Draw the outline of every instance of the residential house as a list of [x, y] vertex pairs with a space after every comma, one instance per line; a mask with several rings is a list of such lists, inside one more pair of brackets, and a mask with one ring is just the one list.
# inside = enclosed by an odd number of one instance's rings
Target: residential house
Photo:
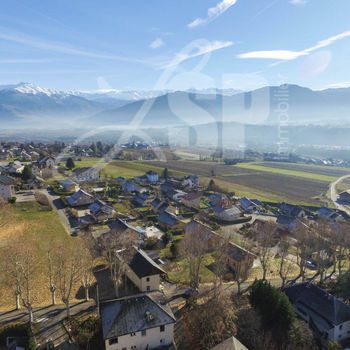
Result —
[[174, 336], [174, 325], [176, 320], [163, 295], [159, 292], [154, 292], [150, 293], [135, 295], [107, 302], [101, 303], [100, 309], [102, 325], [102, 332], [106, 350], [130, 350], [175, 349], [173, 338]]
[[281, 213], [287, 216], [296, 218], [300, 218], [305, 217], [306, 213], [305, 212], [301, 207], [293, 205], [284, 202], [280, 205], [280, 209]]
[[234, 272], [239, 271], [241, 277], [247, 277], [249, 271], [253, 266], [256, 256], [252, 253], [240, 246], [231, 242], [230, 242], [225, 246], [226, 263], [229, 268]]
[[182, 197], [186, 195], [187, 193], [178, 189], [173, 189], [167, 193], [167, 197], [172, 200], [175, 201], [179, 201]]
[[186, 177], [185, 177], [183, 181], [183, 185], [184, 187], [188, 187], [192, 189], [194, 188], [198, 188], [199, 186], [199, 180], [198, 176], [194, 175], [190, 175]]
[[159, 178], [158, 174], [155, 172], [151, 170], [149, 171], [145, 174], [147, 178], [150, 183], [158, 182]]
[[181, 203], [185, 205], [186, 207], [191, 208], [200, 208], [202, 193], [197, 192], [193, 192], [187, 194], [182, 197], [181, 198]]
[[327, 207], [321, 207], [316, 212], [319, 218], [333, 222], [338, 222], [338, 221], [343, 219], [342, 215], [340, 214], [336, 211]]
[[[146, 234], [144, 230], [137, 226], [134, 226], [118, 218], [116, 218], [113, 222], [108, 225], [111, 231], [107, 234], [109, 235], [113, 235], [124, 234], [130, 236], [131, 241], [135, 240], [140, 244], [142, 243]], [[107, 235], [106, 238], [108, 239]]]
[[84, 206], [92, 204], [95, 201], [94, 197], [90, 194], [81, 189], [79, 189], [79, 190], [69, 197], [67, 199], [68, 204], [72, 206]]
[[79, 190], [79, 184], [78, 184], [70, 179], [68, 179], [60, 182], [60, 184], [65, 192], [75, 192]]
[[253, 199], [251, 200], [245, 197], [242, 198], [238, 200], [242, 209], [245, 213], [249, 214], [256, 213], [261, 211], [261, 203], [259, 200], [255, 199]]
[[17, 161], [12, 161], [14, 162], [10, 162], [5, 168], [4, 166], [4, 171], [10, 174], [22, 174], [23, 170], [24, 170], [24, 166], [21, 162]]
[[233, 336], [232, 336], [214, 347], [210, 350], [248, 350], [238, 339]]
[[158, 215], [157, 220], [159, 222], [167, 226], [171, 227], [177, 224], [179, 221], [178, 217], [174, 214], [165, 210]]
[[338, 201], [347, 205], [350, 205], [350, 190], [346, 190], [348, 191], [344, 191], [339, 194], [339, 196]]
[[51, 156], [43, 156], [39, 158], [36, 163], [37, 165], [40, 169], [44, 168], [53, 169], [55, 166], [55, 158], [54, 158]]
[[74, 181], [79, 183], [86, 182], [98, 181], [100, 176], [99, 174], [99, 170], [95, 168], [91, 167], [83, 167], [81, 168], [77, 168], [72, 171], [72, 174], [71, 179]]
[[230, 242], [229, 241], [228, 245], [224, 238], [215, 232], [208, 226], [196, 220], [192, 220], [184, 229], [186, 234], [190, 234], [192, 233], [199, 232], [202, 241], [204, 245], [204, 249], [209, 252], [214, 250], [218, 248], [225, 249], [226, 264], [235, 272], [239, 266], [240, 271], [241, 275], [247, 274], [253, 265], [255, 255], [240, 246]]
[[112, 207], [108, 205], [104, 202], [102, 200], [96, 199], [94, 203], [93, 203], [89, 206], [90, 212], [91, 215], [96, 222], [101, 222], [110, 220], [114, 218], [116, 214], [116, 212]]
[[285, 215], [278, 215], [276, 223], [278, 224], [279, 228], [284, 229], [291, 231], [297, 228], [301, 223], [301, 222], [298, 218], [292, 217]]
[[15, 181], [12, 177], [6, 176], [1, 176], [0, 174], [0, 197], [5, 198], [3, 199], [7, 200], [11, 197], [14, 197], [15, 195], [14, 185]]
[[303, 282], [285, 288], [284, 291], [290, 300], [297, 314], [309, 324], [309, 325], [319, 336], [332, 341], [340, 341], [350, 337], [350, 307], [323, 289], [313, 284], [307, 282]]
[[209, 202], [211, 206], [229, 207], [231, 204], [231, 203], [226, 195], [222, 194], [218, 194], [214, 193], [209, 195]]
[[126, 271], [127, 276], [141, 292], [147, 292], [161, 289], [160, 288], [160, 279], [161, 275], [165, 275], [167, 273], [146, 254], [148, 253], [134, 246], [127, 250], [122, 251], [119, 255], [121, 259], [127, 260], [128, 267]]
[[141, 190], [141, 186], [132, 181], [126, 181], [126, 182], [122, 184], [122, 190], [125, 192], [139, 192]]
[[0, 150], [0, 160], [6, 160], [10, 159], [13, 155], [12, 152], [4, 150]]
[[243, 217], [243, 214], [240, 209], [236, 206], [226, 207], [216, 206], [212, 208], [214, 215], [215, 218], [228, 222], [231, 222], [239, 219]]
[[134, 204], [140, 207], [142, 207], [146, 205], [148, 200], [149, 200], [150, 196], [151, 195], [147, 192], [143, 192], [143, 193], [134, 194], [133, 199]]

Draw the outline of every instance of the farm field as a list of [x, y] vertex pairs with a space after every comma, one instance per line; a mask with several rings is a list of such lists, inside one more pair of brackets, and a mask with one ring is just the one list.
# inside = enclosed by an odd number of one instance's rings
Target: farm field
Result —
[[261, 166], [271, 168], [275, 168], [288, 170], [308, 173], [324, 175], [331, 176], [338, 178], [344, 175], [350, 174], [350, 168], [342, 167], [331, 167], [314, 165], [302, 164], [292, 163], [270, 162], [258, 162], [254, 164]]
[[311, 172], [312, 168], [307, 171], [304, 171], [281, 168], [276, 166], [269, 166], [268, 164], [258, 163], [239, 163], [233, 167], [237, 167], [245, 169], [254, 170], [262, 172], [285, 175], [289, 176], [305, 178], [306, 179], [313, 179], [321, 181], [330, 182], [334, 181], [340, 176], [332, 176], [323, 174], [316, 172]]
[[[211, 177], [212, 170], [215, 175], [215, 182], [220, 186], [230, 191], [234, 191], [238, 196], [246, 196], [272, 202], [277, 202], [286, 201], [297, 204], [322, 206], [323, 202], [319, 198], [326, 200], [325, 194], [327, 193], [330, 182], [334, 181], [338, 177], [325, 174], [305, 172], [301, 171], [271, 168], [256, 165], [256, 163], [245, 163], [231, 166], [220, 163], [195, 161], [187, 161], [178, 161], [158, 162], [154, 161], [144, 162], [153, 166], [162, 166], [179, 171], [199, 175], [203, 183], [207, 183]], [[316, 171], [321, 172], [317, 168]]]

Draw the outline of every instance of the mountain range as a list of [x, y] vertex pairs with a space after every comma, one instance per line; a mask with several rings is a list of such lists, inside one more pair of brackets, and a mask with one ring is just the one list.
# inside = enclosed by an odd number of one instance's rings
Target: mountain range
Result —
[[30, 83], [21, 83], [0, 86], [0, 124], [5, 127], [31, 127], [43, 126], [64, 128], [66, 126], [90, 127], [108, 125], [129, 125], [133, 122], [137, 125], [156, 127], [167, 126], [200, 124], [221, 121], [251, 124], [298, 123], [328, 124], [350, 122], [350, 88], [319, 90], [314, 90], [296, 85], [269, 86], [246, 92], [230, 89], [211, 89], [179, 91], [160, 90], [156, 91], [134, 91], [102, 90], [94, 92], [72, 91], [66, 92], [42, 88]]

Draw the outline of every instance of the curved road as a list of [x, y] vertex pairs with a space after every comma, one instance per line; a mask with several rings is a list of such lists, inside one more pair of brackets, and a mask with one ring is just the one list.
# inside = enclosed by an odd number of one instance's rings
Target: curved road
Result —
[[337, 202], [338, 196], [336, 189], [336, 185], [347, 178], [350, 178], [350, 175], [346, 175], [341, 177], [332, 183], [330, 185], [330, 195], [331, 199], [337, 208], [345, 212], [349, 215], [350, 215], [350, 207], [348, 206], [342, 205]]

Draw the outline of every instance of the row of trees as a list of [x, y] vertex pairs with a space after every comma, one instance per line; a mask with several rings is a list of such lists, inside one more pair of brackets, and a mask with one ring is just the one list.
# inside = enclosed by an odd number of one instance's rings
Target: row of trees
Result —
[[[325, 279], [329, 279], [334, 273], [342, 274], [346, 261], [350, 261], [350, 224], [346, 221], [340, 222], [335, 224], [324, 220], [319, 220], [309, 223], [301, 220], [299, 225], [292, 231], [291, 236], [285, 239], [278, 239], [277, 225], [271, 222], [267, 222], [255, 232], [257, 243], [257, 252], [263, 271], [263, 280], [266, 280], [267, 275], [272, 259], [277, 255], [279, 258], [279, 272], [282, 282], [282, 286], [284, 286], [293, 269], [293, 266], [297, 265], [299, 270], [298, 278], [304, 281], [306, 277], [306, 270], [308, 266], [308, 261], [313, 260], [315, 264], [316, 273], [314, 277], [319, 277], [321, 284]], [[291, 261], [292, 254], [296, 257], [296, 261]], [[331, 267], [331, 270], [327, 276], [327, 272]]]
[[16, 308], [25, 307], [27, 310], [30, 324], [33, 320], [33, 305], [41, 299], [45, 289], [51, 294], [52, 305], [56, 305], [56, 294], [66, 306], [67, 317], [70, 317], [70, 301], [74, 296], [79, 286], [83, 286], [85, 290], [85, 296], [88, 301], [89, 297], [89, 289], [93, 283], [94, 277], [92, 272], [93, 266], [93, 261], [89, 251], [79, 239], [72, 239], [68, 237], [58, 238], [60, 239], [48, 237], [46, 240], [40, 240], [31, 233], [31, 228], [28, 223], [20, 223], [15, 226], [11, 225], [11, 230], [10, 234], [4, 241], [0, 251], [0, 262], [2, 273], [2, 285], [12, 292], [15, 298]]

